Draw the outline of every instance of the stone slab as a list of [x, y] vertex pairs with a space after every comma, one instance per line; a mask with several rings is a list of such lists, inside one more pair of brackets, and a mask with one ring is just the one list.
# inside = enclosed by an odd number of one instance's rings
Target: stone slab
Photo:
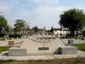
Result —
[[8, 56], [27, 56], [27, 50], [25, 49], [12, 47], [13, 48], [8, 49]]
[[59, 53], [62, 54], [77, 54], [77, 48], [73, 46], [63, 46], [65, 47], [60, 47], [59, 49]]

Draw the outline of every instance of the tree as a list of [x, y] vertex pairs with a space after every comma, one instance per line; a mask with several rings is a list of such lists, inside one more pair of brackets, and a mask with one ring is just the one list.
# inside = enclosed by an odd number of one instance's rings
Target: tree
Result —
[[53, 25], [50, 30], [50, 32], [54, 33], [53, 32], [54, 30], [53, 29]]
[[8, 26], [7, 20], [6, 20], [4, 16], [0, 16], [0, 33], [4, 28], [5, 30]]
[[14, 25], [15, 28], [14, 29], [15, 32], [20, 32], [22, 28], [23, 29], [24, 28], [26, 23], [25, 22], [24, 20], [17, 19], [15, 24]]
[[36, 32], [38, 32], [38, 27], [36, 25], [34, 28], [33, 26], [33, 30]]
[[10, 25], [8, 25], [4, 28], [6, 32], [9, 32], [10, 30]]
[[83, 32], [82, 30], [82, 35], [85, 36], [85, 29]]
[[76, 31], [82, 30], [83, 27], [85, 22], [85, 15], [83, 11], [84, 10], [75, 9], [71, 9], [67, 11], [64, 11], [64, 13], [60, 15], [60, 19], [59, 23], [61, 27], [68, 28], [70, 30], [70, 34], [74, 37], [75, 33], [73, 32]]

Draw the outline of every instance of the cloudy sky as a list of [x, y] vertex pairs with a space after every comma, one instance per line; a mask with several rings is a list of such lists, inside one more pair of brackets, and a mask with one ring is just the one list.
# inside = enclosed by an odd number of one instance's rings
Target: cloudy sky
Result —
[[85, 0], [0, 0], [0, 12], [3, 12], [2, 14], [0, 13], [0, 15], [4, 15], [8, 21], [8, 22], [12, 27], [13, 25], [14, 24], [16, 19], [24, 19], [27, 23], [28, 25], [29, 23], [30, 27], [37, 26], [41, 28], [43, 28], [45, 25], [47, 29], [51, 27], [51, 26], [56, 27], [54, 28], [60, 27], [58, 23], [59, 21], [59, 16], [63, 11], [73, 8], [83, 9], [85, 12]]

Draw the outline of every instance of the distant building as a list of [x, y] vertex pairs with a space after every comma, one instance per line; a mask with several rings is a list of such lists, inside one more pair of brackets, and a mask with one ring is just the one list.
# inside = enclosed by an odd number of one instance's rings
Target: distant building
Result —
[[38, 31], [36, 33], [34, 29], [29, 29], [25, 28], [21, 30], [21, 34], [24, 35], [29, 35], [37, 33], [45, 33], [45, 29], [38, 29]]
[[70, 32], [66, 29], [62, 28], [53, 28], [54, 35], [58, 36], [56, 37], [61, 37], [66, 36], [67, 32], [68, 33]]

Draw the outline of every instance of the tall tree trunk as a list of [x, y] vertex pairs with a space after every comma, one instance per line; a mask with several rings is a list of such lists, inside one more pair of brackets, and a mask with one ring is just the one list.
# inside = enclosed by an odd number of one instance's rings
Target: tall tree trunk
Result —
[[74, 39], [75, 34], [73, 29], [72, 32], [72, 36]]
[[70, 37], [73, 37], [73, 39], [75, 35], [74, 30], [70, 30]]

